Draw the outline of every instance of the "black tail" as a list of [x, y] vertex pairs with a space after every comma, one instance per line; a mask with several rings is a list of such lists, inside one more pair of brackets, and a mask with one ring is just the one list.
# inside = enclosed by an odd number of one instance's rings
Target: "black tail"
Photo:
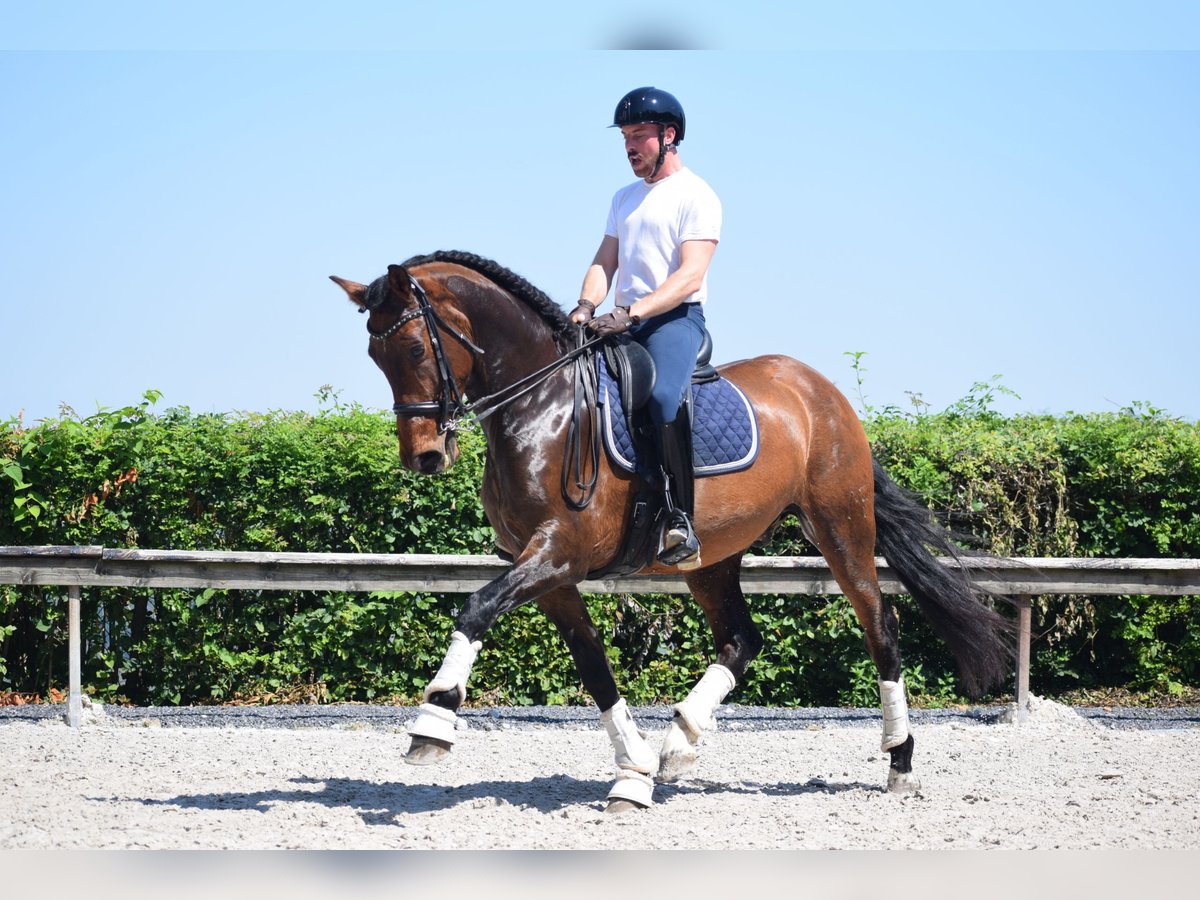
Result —
[[993, 609], [992, 601], [1005, 598], [974, 585], [966, 569], [942, 564], [932, 551], [958, 560], [967, 553], [954, 545], [951, 534], [935, 522], [929, 510], [916, 497], [897, 486], [877, 462], [873, 461], [877, 550], [892, 567], [938, 635], [948, 645], [959, 666], [964, 690], [974, 699], [1012, 678], [1014, 653], [1013, 623]]

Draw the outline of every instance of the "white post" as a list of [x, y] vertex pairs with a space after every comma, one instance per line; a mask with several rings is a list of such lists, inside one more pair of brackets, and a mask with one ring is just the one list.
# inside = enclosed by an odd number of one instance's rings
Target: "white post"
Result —
[[80, 626], [80, 587], [71, 584], [68, 588], [69, 606], [68, 610], [69, 638], [69, 685], [67, 719], [69, 727], [79, 728], [81, 718], [81, 649]]
[[1019, 724], [1027, 721], [1029, 712], [1029, 679], [1031, 640], [1031, 597], [1026, 594], [1016, 597], [1018, 614], [1018, 646], [1015, 700], [1016, 706], [1016, 722]]

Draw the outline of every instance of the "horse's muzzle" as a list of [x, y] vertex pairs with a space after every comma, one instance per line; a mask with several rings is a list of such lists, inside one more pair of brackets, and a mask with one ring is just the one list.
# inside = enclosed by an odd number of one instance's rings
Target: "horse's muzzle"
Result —
[[428, 475], [440, 474], [450, 468], [454, 461], [450, 454], [442, 451], [431, 450], [420, 453], [413, 457], [410, 466], [413, 470], [421, 474]]
[[449, 470], [457, 461], [459, 454], [456, 436], [452, 431], [446, 433], [441, 439], [434, 442], [424, 444], [428, 449], [415, 452], [406, 460], [408, 468], [420, 474], [427, 475], [437, 475]]

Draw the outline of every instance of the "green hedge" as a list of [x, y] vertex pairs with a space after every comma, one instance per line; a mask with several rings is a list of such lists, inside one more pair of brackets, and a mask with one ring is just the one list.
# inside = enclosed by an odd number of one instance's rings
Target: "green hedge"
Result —
[[[477, 498], [484, 451], [477, 432], [464, 433], [462, 462], [447, 476], [423, 479], [400, 470], [391, 418], [324, 395], [320, 413], [196, 414], [182, 407], [155, 413], [158, 396], [149, 391], [140, 404], [83, 418], [72, 415], [26, 427], [16, 420], [0, 423], [0, 544], [98, 544], [111, 547], [339, 552], [488, 553], [493, 542]], [[1147, 407], [1100, 415], [1001, 417], [969, 399], [938, 415], [871, 414], [865, 423], [879, 459], [898, 482], [921, 493], [953, 527], [976, 534], [986, 548], [1005, 555], [1200, 557], [1200, 431]], [[445, 651], [460, 595], [84, 589], [84, 683], [101, 699], [153, 703], [288, 699], [415, 700]], [[1121, 686], [1177, 691], [1200, 684], [1200, 626], [1196, 598], [1051, 597], [1036, 606], [1033, 687], [1042, 694], [1082, 686]], [[764, 705], [876, 704], [875, 676], [853, 614], [842, 598], [760, 596], [750, 601], [767, 647], [731, 700]], [[684, 694], [709, 661], [711, 638], [698, 608], [682, 596], [600, 595], [587, 598], [626, 696], [635, 704], [674, 699]], [[587, 702], [564, 646], [535, 608], [508, 615], [488, 638], [472, 679], [472, 701], [508, 704]], [[57, 589], [0, 586], [0, 691], [44, 693], [66, 681], [65, 599]], [[897, 598], [908, 684], [925, 702], [954, 702], [959, 692], [950, 658], [905, 598]], [[763, 553], [809, 553], [794, 520], [776, 531]]]

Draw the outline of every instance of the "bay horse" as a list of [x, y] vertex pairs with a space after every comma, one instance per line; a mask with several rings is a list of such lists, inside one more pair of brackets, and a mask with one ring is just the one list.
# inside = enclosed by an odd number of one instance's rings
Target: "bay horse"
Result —
[[[450, 468], [457, 459], [456, 425], [473, 415], [487, 440], [481, 498], [500, 550], [514, 558], [512, 567], [464, 601], [443, 663], [425, 690], [406, 760], [416, 765], [438, 762], [449, 754], [468, 677], [484, 636], [502, 614], [535, 602], [564, 639], [614, 748], [617, 774], [607, 802], [610, 812], [650, 806], [654, 781], [674, 780], [694, 767], [702, 736], [715, 726], [714, 713], [764, 645], [738, 583], [743, 554], [784, 515], [797, 515], [806, 538], [821, 552], [857, 616], [878, 675], [883, 723], [882, 749], [889, 752], [888, 790], [900, 792], [918, 789], [898, 642], [898, 619], [878, 584], [874, 555], [880, 551], [956, 658], [965, 691], [975, 697], [1001, 683], [1011, 671], [1011, 625], [962, 567], [944, 565], [935, 555], [958, 556], [950, 535], [917, 499], [898, 487], [873, 458], [863, 426], [845, 397], [824, 376], [793, 358], [775, 355], [734, 362], [717, 369], [749, 397], [758, 419], [759, 456], [747, 470], [696, 480], [695, 527], [702, 544], [702, 565], [681, 574], [711, 627], [715, 659], [675, 712], [657, 755], [632, 718], [577, 585], [618, 557], [632, 505], [645, 484], [600, 454], [574, 454], [575, 484], [566, 475], [573, 444], [594, 437], [595, 421], [576, 411], [595, 411], [594, 397], [579, 394], [583, 334], [556, 303], [523, 278], [491, 260], [456, 250], [409, 258], [366, 285], [330, 276], [368, 318], [369, 355], [391, 384], [402, 465], [433, 476]], [[673, 572], [653, 561], [643, 571]]]

